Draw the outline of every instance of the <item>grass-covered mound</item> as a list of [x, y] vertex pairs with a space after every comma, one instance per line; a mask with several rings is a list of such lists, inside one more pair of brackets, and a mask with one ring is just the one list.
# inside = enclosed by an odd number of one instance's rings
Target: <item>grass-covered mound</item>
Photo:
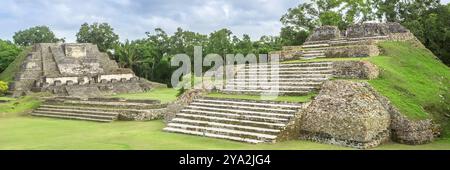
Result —
[[8, 65], [8, 66], [4, 71], [0, 73], [0, 81], [9, 82], [13, 81], [13, 79], [16, 73], [20, 71], [20, 68], [22, 64], [31, 50], [31, 47], [27, 47], [29, 48], [26, 48], [16, 57], [12, 63]]
[[380, 78], [369, 81], [380, 93], [389, 98], [392, 103], [404, 114], [409, 117], [414, 119], [433, 118], [441, 118], [442, 114], [450, 113], [450, 69], [440, 61], [430, 52], [426, 49], [417, 47], [409, 43], [399, 42], [386, 42], [379, 44], [383, 51], [383, 56], [371, 57], [370, 61], [380, 67], [381, 71]]

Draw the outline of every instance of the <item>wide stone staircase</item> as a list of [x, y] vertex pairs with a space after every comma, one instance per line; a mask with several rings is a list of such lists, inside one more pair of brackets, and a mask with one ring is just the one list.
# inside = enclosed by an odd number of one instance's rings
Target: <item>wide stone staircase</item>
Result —
[[102, 122], [110, 122], [118, 119], [121, 113], [138, 113], [144, 110], [159, 108], [163, 106], [157, 101], [151, 101], [147, 100], [137, 101], [126, 101], [121, 99], [115, 98], [96, 98], [82, 99], [70, 97], [58, 97], [54, 98], [50, 98], [46, 99], [44, 103], [30, 114], [34, 116], [38, 116], [54, 118], [71, 119], [91, 121]]
[[167, 125], [164, 131], [195, 135], [232, 140], [251, 143], [276, 142], [279, 133], [285, 128], [287, 124], [302, 107], [304, 105], [300, 103], [277, 102], [249, 100], [229, 99], [205, 97], [195, 100], [177, 114]]
[[[319, 89], [323, 82], [331, 78], [333, 74], [332, 62], [307, 62], [303, 63], [284, 64], [274, 65], [262, 65], [256, 66], [252, 65], [248, 65], [236, 72], [234, 79], [228, 79], [222, 92], [234, 94], [258, 94], [270, 92], [276, 92], [280, 95], [303, 95]], [[261, 76], [267, 76], [267, 78], [261, 78]]]

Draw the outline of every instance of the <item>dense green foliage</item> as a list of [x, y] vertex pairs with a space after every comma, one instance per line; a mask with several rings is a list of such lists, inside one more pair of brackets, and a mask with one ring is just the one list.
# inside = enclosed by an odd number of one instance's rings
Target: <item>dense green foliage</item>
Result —
[[120, 44], [115, 46], [114, 51], [113, 58], [118, 61], [120, 66], [131, 68], [138, 76], [146, 78], [150, 80], [168, 84], [172, 73], [177, 67], [170, 67], [170, 59], [177, 54], [186, 54], [193, 59], [194, 55], [194, 46], [202, 46], [202, 54], [203, 58], [206, 54], [215, 53], [224, 56], [227, 54], [235, 54], [239, 53], [245, 55], [250, 53], [263, 54], [267, 54], [268, 52], [280, 49], [282, 45], [280, 39], [276, 37], [263, 36], [259, 41], [252, 41], [248, 35], [245, 35], [241, 38], [234, 36], [230, 30], [226, 29], [222, 29], [211, 33], [207, 35], [184, 30], [180, 28], [172, 35], [167, 34], [164, 30], [157, 28], [153, 33], [147, 32], [147, 37], [142, 39], [131, 41], [128, 40]]
[[8, 66], [11, 62], [13, 62], [17, 55], [21, 52], [21, 48], [16, 46], [16, 45], [8, 41], [4, 41], [0, 39], [0, 73], [4, 71]]
[[9, 64], [5, 69], [4, 71], [0, 73], [0, 80], [2, 81], [9, 82], [13, 81], [13, 79], [16, 73], [19, 72], [21, 66], [26, 57], [31, 50], [31, 48], [27, 47], [29, 48], [23, 48], [25, 49], [16, 56], [15, 55], [14, 61]]
[[0, 81], [0, 96], [2, 96], [7, 92], [8, 88], [8, 84], [6, 82]]
[[60, 39], [56, 37], [54, 33], [51, 31], [49, 27], [45, 26], [35, 26], [37, 27], [32, 27], [27, 29], [16, 32], [14, 36], [13, 37], [15, 44], [17, 44], [23, 46], [28, 46], [32, 45], [36, 43], [47, 43], [64, 42], [64, 39]]
[[118, 44], [119, 37], [115, 32], [114, 34], [114, 29], [107, 23], [94, 23], [91, 25], [87, 24], [89, 23], [86, 23], [82, 24], [79, 31], [76, 35], [77, 39], [77, 42], [82, 43], [92, 43], [97, 45], [100, 51], [105, 52], [107, 52], [107, 50], [112, 50], [116, 44]]

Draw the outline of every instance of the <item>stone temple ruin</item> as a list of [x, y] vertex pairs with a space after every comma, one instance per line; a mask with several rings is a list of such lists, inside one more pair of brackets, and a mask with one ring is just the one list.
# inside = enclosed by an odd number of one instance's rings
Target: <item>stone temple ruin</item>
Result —
[[158, 101], [148, 100], [128, 100], [117, 98], [108, 98], [103, 96], [118, 93], [130, 93], [143, 92], [153, 88], [165, 86], [161, 84], [148, 81], [138, 77], [130, 69], [120, 68], [114, 60], [109, 59], [108, 55], [99, 51], [96, 45], [90, 44], [70, 44], [43, 43], [34, 45], [32, 51], [27, 57], [23, 63], [19, 71], [15, 76], [15, 80], [10, 87], [11, 93], [16, 97], [25, 95], [30, 92], [49, 92], [54, 94], [54, 97], [42, 98], [45, 100], [42, 105], [30, 114], [37, 116], [95, 121], [102, 122], [109, 122], [115, 120], [151, 120], [159, 118], [162, 116], [165, 106]]
[[[269, 92], [274, 89], [281, 95], [302, 96], [314, 91], [319, 94], [309, 102], [300, 103], [219, 98], [215, 97], [206, 97], [208, 90], [194, 90], [186, 92], [178, 101], [168, 106], [165, 118], [167, 125], [165, 131], [233, 140], [254, 143], [274, 142], [292, 139], [303, 139], [358, 148], [371, 148], [391, 140], [397, 142], [409, 144], [420, 144], [432, 141], [436, 134], [435, 127], [430, 120], [414, 121], [405, 117], [384, 97], [379, 94], [366, 82], [351, 81], [346, 79], [373, 79], [378, 77], [379, 73], [377, 66], [365, 60], [345, 61], [337, 61], [329, 60], [325, 62], [307, 61], [314, 58], [355, 57], [367, 57], [379, 55], [380, 51], [377, 46], [377, 42], [388, 40], [399, 41], [410, 41], [420, 44], [410, 32], [399, 24], [395, 23], [366, 23], [352, 26], [342, 33], [337, 27], [327, 26], [317, 28], [302, 46], [290, 47], [284, 47], [283, 51], [271, 52], [280, 55], [282, 60], [305, 60], [297, 62], [281, 63], [277, 65], [262, 64], [258, 66], [248, 65], [237, 65], [234, 70], [235, 77], [226, 81], [226, 85], [222, 88], [216, 90], [221, 93], [234, 94], [259, 94]], [[269, 75], [273, 69], [278, 73], [276, 77], [261, 81], [259, 75]], [[345, 80], [334, 80], [330, 78], [341, 78]]]
[[31, 91], [38, 92], [50, 92], [60, 96], [97, 96], [106, 94], [119, 93], [142, 92], [157, 86], [162, 86], [161, 84], [150, 82], [135, 76], [132, 70], [118, 67], [117, 63], [109, 58], [107, 54], [99, 52], [96, 45], [90, 44], [60, 44], [43, 43], [34, 45], [32, 52], [28, 55], [10, 88], [14, 96], [21, 96]]

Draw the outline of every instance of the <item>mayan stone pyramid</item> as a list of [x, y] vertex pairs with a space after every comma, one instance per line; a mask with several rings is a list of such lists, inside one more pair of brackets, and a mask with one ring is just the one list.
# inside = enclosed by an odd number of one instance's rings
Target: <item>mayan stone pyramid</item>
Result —
[[28, 55], [22, 65], [19, 72], [15, 75], [15, 79], [10, 88], [12, 94], [16, 97], [25, 95], [30, 92], [50, 92], [59, 96], [99, 96], [107, 94], [120, 93], [129, 93], [142, 92], [158, 86], [165, 86], [161, 84], [148, 81], [137, 77], [131, 69], [119, 68], [116, 62], [110, 59], [107, 54], [99, 51], [96, 45], [85, 43], [68, 43], [64, 44], [58, 43], [41, 43], [34, 45], [32, 50]]

